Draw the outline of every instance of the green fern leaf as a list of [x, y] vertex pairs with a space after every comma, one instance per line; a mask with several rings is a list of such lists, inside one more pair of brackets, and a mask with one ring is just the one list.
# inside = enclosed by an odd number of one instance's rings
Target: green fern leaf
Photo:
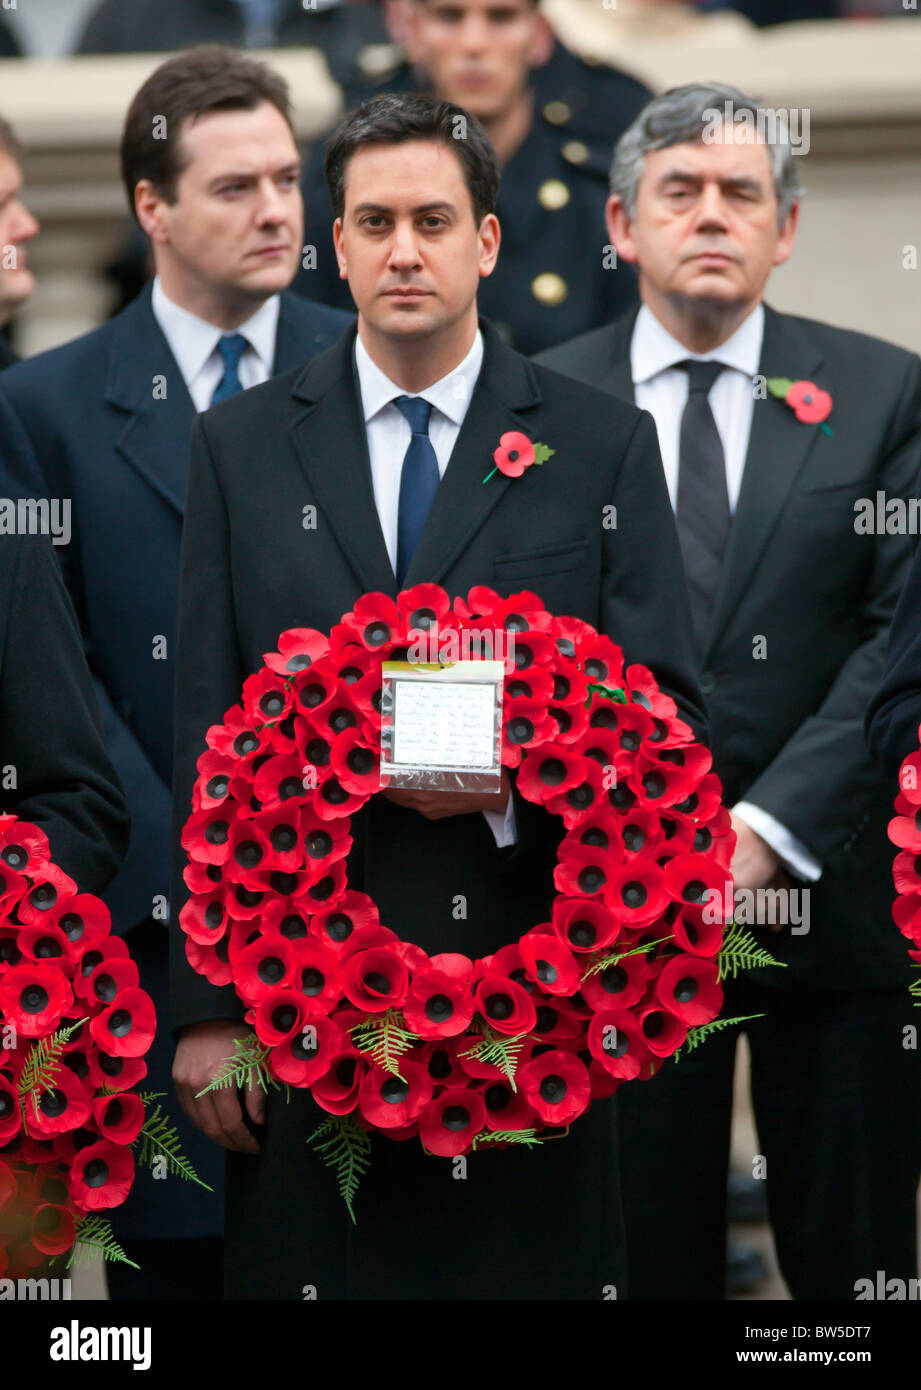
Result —
[[674, 940], [673, 935], [652, 941], [643, 943], [629, 950], [620, 952], [604, 954], [587, 967], [582, 976], [582, 982], [601, 972], [617, 964], [625, 957], [646, 953], [652, 950], [657, 946]]
[[760, 947], [754, 936], [739, 924], [731, 922], [724, 936], [721, 948], [717, 958], [720, 980], [726, 979], [730, 974], [733, 979], [742, 970], [763, 966], [785, 966], [784, 962], [776, 961], [769, 952]]
[[536, 1130], [532, 1128], [518, 1131], [499, 1131], [491, 1132], [483, 1131], [474, 1138], [472, 1145], [473, 1150], [490, 1143], [503, 1142], [513, 1145], [520, 1145], [528, 1147], [535, 1147], [545, 1142], [536, 1137]]
[[18, 1082], [18, 1091], [24, 1118], [26, 1117], [26, 1099], [31, 1096], [34, 1112], [38, 1113], [39, 1097], [41, 1092], [53, 1089], [66, 1044], [77, 1029], [88, 1020], [84, 1017], [71, 1024], [61, 1027], [48, 1037], [39, 1039], [31, 1047]]
[[505, 1074], [513, 1091], [517, 1091], [515, 1076], [523, 1047], [528, 1035], [527, 1033], [511, 1036], [497, 1034], [485, 1027], [482, 1040], [472, 1048], [459, 1055], [474, 1058], [484, 1064], [499, 1067]]
[[165, 1093], [144, 1092], [140, 1097], [145, 1106], [146, 1113], [144, 1125], [132, 1145], [140, 1145], [135, 1159], [139, 1167], [151, 1166], [158, 1157], [166, 1157], [168, 1171], [209, 1191], [214, 1190], [199, 1178], [188, 1159], [182, 1153], [178, 1134], [162, 1113], [159, 1102], [151, 1107], [151, 1103], [163, 1098]]
[[251, 1033], [234, 1039], [234, 1054], [222, 1062], [221, 1068], [210, 1083], [198, 1093], [197, 1098], [212, 1091], [226, 1089], [245, 1089], [259, 1086], [264, 1090], [281, 1089], [281, 1084], [271, 1075], [265, 1064], [271, 1050], [259, 1042], [255, 1034]]
[[97, 1215], [89, 1215], [76, 1226], [75, 1243], [70, 1252], [66, 1267], [71, 1268], [75, 1263], [79, 1269], [100, 1258], [126, 1264], [138, 1270], [138, 1265], [127, 1257], [121, 1246], [115, 1238], [108, 1220]]
[[351, 1040], [358, 1049], [369, 1053], [377, 1066], [405, 1082], [399, 1071], [400, 1057], [420, 1041], [419, 1037], [405, 1028], [402, 1015], [398, 1010], [390, 1009], [381, 1016], [358, 1023], [351, 1031]]
[[353, 1224], [357, 1224], [354, 1209], [354, 1203], [360, 1180], [370, 1164], [371, 1140], [369, 1132], [359, 1127], [353, 1115], [349, 1114], [341, 1116], [331, 1116], [320, 1124], [308, 1138], [306, 1142], [314, 1146], [325, 1165], [335, 1170], [340, 1193], [346, 1205]]
[[759, 1014], [748, 1016], [741, 1016], [733, 1018], [719, 1018], [701, 1026], [689, 1029], [684, 1044], [672, 1055], [676, 1062], [683, 1053], [692, 1051], [709, 1037], [713, 1033], [722, 1031], [727, 1027], [765, 1015]]

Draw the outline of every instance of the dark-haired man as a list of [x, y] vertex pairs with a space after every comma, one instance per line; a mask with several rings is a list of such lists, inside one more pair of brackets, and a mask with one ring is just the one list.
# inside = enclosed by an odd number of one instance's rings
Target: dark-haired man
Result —
[[[738, 837], [732, 867], [743, 919], [785, 968], [762, 968], [727, 982], [725, 1013], [746, 1020], [759, 1153], [752, 1156], [754, 1177], [764, 1178], [781, 1270], [794, 1298], [853, 1299], [861, 1280], [882, 1269], [898, 1280], [917, 1276], [916, 1197], [921, 1166], [920, 1053], [913, 1047], [907, 952], [890, 916], [892, 850], [886, 835], [894, 790], [875, 768], [864, 744], [862, 717], [882, 672], [888, 627], [913, 545], [910, 537], [855, 526], [858, 499], [909, 494], [921, 467], [921, 364], [917, 356], [878, 339], [773, 310], [763, 301], [771, 270], [792, 254], [799, 207], [793, 140], [777, 112], [722, 84], [698, 83], [657, 96], [618, 143], [611, 174], [608, 232], [621, 254], [639, 265], [640, 311], [543, 355], [546, 364], [648, 409], [656, 419], [665, 473], [675, 508], [713, 729], [714, 762]], [[641, 1298], [722, 1298], [725, 1285], [725, 1215], [736, 1030], [728, 1030], [642, 1088], [626, 1088], [618, 1099], [631, 1295]]]
[[[429, 90], [438, 98], [459, 104], [479, 118], [497, 154], [503, 174], [497, 209], [503, 228], [503, 245], [497, 273], [481, 286], [481, 307], [516, 349], [531, 354], [605, 322], [635, 303], [635, 278], [630, 265], [618, 265], [606, 238], [603, 219], [610, 135], [602, 142], [583, 111], [575, 122], [570, 104], [559, 96], [538, 99], [533, 76], [554, 52], [554, 38], [535, 0], [412, 0], [408, 7], [408, 49], [413, 62], [376, 90]], [[295, 288], [333, 305], [351, 306], [347, 283], [340, 279], [330, 236], [322, 230], [333, 221], [324, 179], [322, 147], [311, 153], [304, 182], [305, 203], [317, 241], [316, 266], [301, 270]], [[605, 117], [615, 137], [641, 109], [649, 93], [628, 74], [607, 70]], [[569, 56], [552, 60], [564, 70], [576, 61]], [[574, 260], [573, 246], [583, 248]]]
[[[358, 328], [316, 361], [208, 414], [195, 431], [181, 580], [176, 708], [174, 922], [185, 897], [179, 841], [207, 728], [240, 698], [242, 683], [287, 627], [329, 630], [365, 591], [391, 593], [427, 580], [463, 596], [478, 582], [505, 594], [534, 589], [551, 611], [579, 616], [622, 643], [627, 659], [647, 663], [698, 729], [704, 721], [692, 667], [683, 579], [650, 418], [528, 363], [477, 312], [477, 291], [495, 267], [501, 233], [494, 211], [499, 168], [477, 119], [456, 106], [417, 96], [378, 97], [345, 120], [331, 142], [328, 165], [338, 261], [359, 308]], [[358, 1199], [358, 1227], [352, 1228], [329, 1171], [305, 1141], [323, 1115], [306, 1092], [294, 1089], [289, 1104], [249, 1091], [245, 1117], [235, 1092], [197, 1098], [245, 1026], [240, 1000], [191, 971], [178, 927], [174, 932], [173, 1023], [184, 1026], [173, 1070], [181, 1101], [199, 1125], [229, 1149], [227, 1293], [233, 1297], [301, 1299], [307, 1286], [321, 1299], [595, 1299], [623, 1284], [619, 1205], [610, 1106], [599, 1103], [564, 1138], [528, 1153], [474, 1154], [466, 1182], [416, 1144], [377, 1142]], [[375, 798], [352, 820], [351, 882], [374, 897], [382, 920], [425, 949], [485, 957], [549, 915], [559, 825], [513, 792], [517, 840], [501, 848], [481, 813], [500, 809], [510, 795], [507, 777], [499, 795], [393, 791]], [[555, 447], [553, 460], [519, 479], [482, 477], [502, 432], [520, 430]], [[623, 522], [617, 532], [603, 529], [604, 508], [613, 504]], [[317, 507], [317, 527], [304, 533], [303, 506]], [[466, 920], [452, 917], [453, 894], [466, 898]]]
[[35, 286], [35, 278], [28, 266], [25, 243], [39, 233], [39, 224], [22, 200], [23, 179], [20, 164], [22, 148], [10, 124], [0, 116], [0, 370], [18, 360], [5, 333], [14, 314], [30, 298]]
[[[174, 638], [180, 537], [186, 494], [189, 438], [196, 413], [329, 347], [348, 323], [346, 315], [286, 293], [304, 240], [298, 162], [286, 84], [271, 68], [228, 50], [211, 48], [184, 53], [158, 67], [137, 92], [127, 115], [121, 145], [122, 170], [130, 206], [151, 245], [157, 277], [136, 301], [103, 328], [4, 373], [5, 394], [33, 442], [45, 477], [16, 481], [29, 494], [71, 497], [74, 537], [64, 557], [65, 570], [84, 633], [110, 748], [128, 796], [133, 821], [129, 856], [106, 896], [117, 930], [132, 933], [132, 949], [148, 988], [166, 1016], [166, 938], [163, 922], [168, 880]], [[184, 1183], [139, 1182], [115, 1225], [136, 1251], [141, 1274], [119, 1266], [110, 1270], [110, 1286], [118, 1296], [215, 1297], [219, 1273], [220, 1200]], [[149, 1063], [155, 1089], [168, 1089], [170, 1046], [162, 1028]], [[220, 1186], [214, 1150], [190, 1133], [188, 1149], [214, 1186]]]

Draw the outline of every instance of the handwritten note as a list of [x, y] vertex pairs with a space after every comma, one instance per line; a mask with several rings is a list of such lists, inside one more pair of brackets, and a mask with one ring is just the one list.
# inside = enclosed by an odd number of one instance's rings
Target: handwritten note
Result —
[[488, 769], [495, 767], [495, 685], [491, 683], [409, 680], [395, 679], [394, 684], [394, 723], [393, 768]]

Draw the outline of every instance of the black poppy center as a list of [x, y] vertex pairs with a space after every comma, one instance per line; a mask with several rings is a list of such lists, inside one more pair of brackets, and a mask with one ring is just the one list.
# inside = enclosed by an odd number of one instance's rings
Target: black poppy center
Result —
[[261, 982], [270, 985], [277, 984], [283, 977], [285, 970], [283, 961], [274, 955], [260, 960], [257, 969], [257, 975]]
[[40, 1013], [47, 1007], [49, 1000], [48, 992], [40, 984], [34, 983], [25, 987], [20, 994], [20, 1004], [24, 1012], [33, 1015]]
[[699, 981], [693, 977], [689, 976], [681, 979], [675, 987], [673, 992], [676, 1000], [683, 1003], [691, 1001], [696, 995], [699, 989]]
[[85, 1165], [83, 1174], [86, 1185], [93, 1188], [103, 1187], [109, 1178], [109, 1165], [102, 1159], [97, 1157], [91, 1160]]
[[467, 1108], [462, 1105], [449, 1105], [442, 1111], [442, 1124], [444, 1128], [454, 1132], [462, 1131], [469, 1126], [471, 1117]]
[[512, 1017], [514, 1010], [514, 1004], [512, 998], [506, 994], [497, 993], [488, 996], [485, 1002], [485, 1011], [487, 1016], [497, 1021], [504, 1021]]
[[133, 1019], [129, 1010], [122, 1008], [113, 1012], [110, 1017], [108, 1027], [114, 1037], [126, 1037], [133, 1029]]
[[566, 764], [559, 758], [548, 758], [541, 761], [538, 774], [540, 781], [546, 785], [553, 786], [559, 785], [566, 778]]
[[454, 1011], [454, 1006], [450, 998], [444, 994], [437, 994], [431, 996], [425, 1003], [425, 1014], [432, 1023], [440, 1023], [452, 1018]]
[[381, 1087], [381, 1098], [389, 1104], [399, 1104], [406, 1099], [409, 1093], [409, 1084], [397, 1077], [389, 1077]]
[[631, 909], [636, 909], [644, 906], [648, 898], [648, 892], [646, 887], [641, 881], [631, 881], [624, 885], [621, 891], [621, 898], [625, 906]]
[[574, 946], [583, 949], [591, 947], [595, 942], [597, 935], [595, 926], [589, 921], [579, 920], [570, 925], [568, 935], [571, 942]]
[[556, 1074], [550, 1074], [541, 1079], [539, 1090], [541, 1098], [549, 1104], [558, 1104], [565, 1098], [567, 1087], [565, 1079]]

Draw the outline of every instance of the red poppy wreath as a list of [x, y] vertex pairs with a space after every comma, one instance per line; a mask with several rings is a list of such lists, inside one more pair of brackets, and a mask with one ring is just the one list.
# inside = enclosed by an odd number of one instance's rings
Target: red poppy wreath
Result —
[[123, 939], [110, 935], [109, 911], [100, 899], [78, 891], [76, 883], [51, 860], [48, 840], [43, 830], [12, 815], [0, 815], [0, 1246], [0, 1281], [27, 1276], [69, 1250], [83, 1260], [97, 1255], [131, 1264], [114, 1238], [104, 1212], [123, 1204], [135, 1178], [135, 1162], [153, 1164], [158, 1157], [167, 1169], [197, 1181], [160, 1111], [157, 1094], [139, 1094], [133, 1089], [146, 1074], [145, 1056], [155, 1035], [153, 1000], [139, 986], [138, 970]]
[[[221, 724], [209, 728], [182, 842], [189, 858], [184, 877], [192, 895], [179, 914], [190, 964], [216, 985], [233, 984], [254, 1030], [227, 1060], [213, 1087], [259, 1083], [307, 1088], [329, 1117], [310, 1138], [337, 1173], [350, 1212], [358, 1178], [368, 1162], [371, 1131], [402, 1141], [417, 1136], [429, 1153], [454, 1157], [485, 1145], [540, 1144], [628, 1080], [650, 1078], [667, 1058], [730, 1020], [717, 1020], [726, 970], [754, 963], [751, 939], [725, 932], [724, 904], [734, 837], [708, 750], [698, 744], [646, 667], [624, 665], [619, 647], [580, 619], [552, 616], [530, 591], [504, 598], [480, 585], [454, 602], [435, 584], [419, 584], [397, 597], [367, 593], [327, 636], [309, 628], [285, 631]], [[428, 954], [399, 936], [399, 922], [381, 924], [373, 899], [347, 886], [350, 816], [381, 788], [381, 661], [402, 659], [420, 636], [458, 649], [468, 628], [512, 636], [503, 689], [501, 762], [517, 772], [517, 792], [563, 819], [551, 916], [486, 959]]]

